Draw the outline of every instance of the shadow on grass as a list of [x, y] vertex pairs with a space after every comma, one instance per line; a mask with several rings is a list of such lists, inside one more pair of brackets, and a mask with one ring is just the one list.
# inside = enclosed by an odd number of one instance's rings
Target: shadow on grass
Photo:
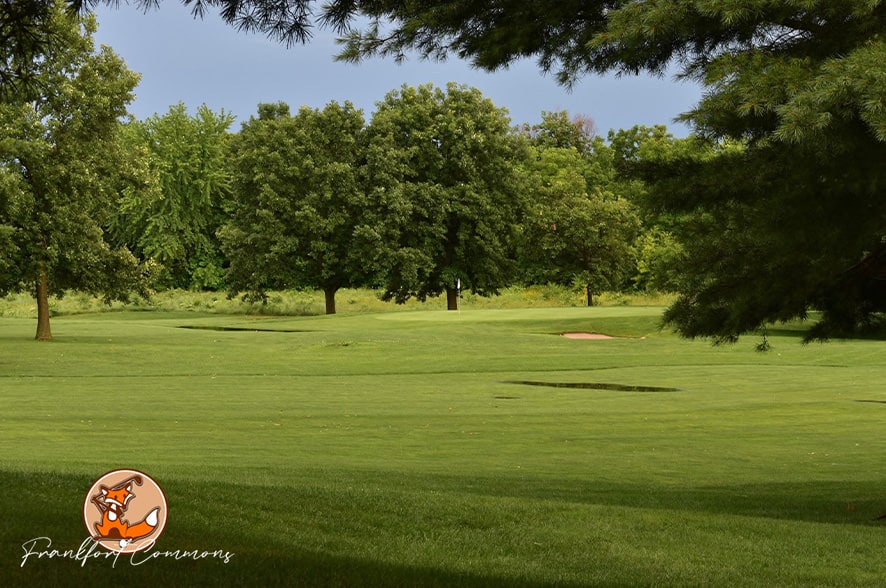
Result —
[[613, 391], [636, 392], [677, 392], [682, 390], [679, 388], [651, 386], [633, 385], [610, 383], [570, 382], [554, 382], [538, 381], [508, 380], [501, 383], [532, 386], [562, 388]]
[[480, 494], [618, 507], [691, 512], [843, 525], [884, 525], [883, 521], [876, 520], [886, 512], [886, 498], [883, 494], [881, 482], [826, 482], [747, 484], [720, 486], [627, 485], [581, 481], [522, 481], [519, 485], [502, 481], [489, 481], [485, 484], [465, 489]]
[[[284, 552], [274, 549], [253, 549], [241, 547], [227, 565], [221, 561], [164, 559], [158, 558], [136, 565], [137, 557], [121, 556], [114, 565], [112, 560], [90, 561], [81, 567], [80, 562], [59, 559], [30, 561], [24, 566], [0, 573], [0, 580], [7, 586], [103, 586], [111, 582], [129, 587], [182, 586], [272, 586], [311, 587], [315, 586], [380, 587], [492, 587], [537, 587], [554, 586], [549, 584], [454, 573], [438, 569], [418, 568], [325, 555], [292, 548]], [[571, 584], [556, 583], [567, 588]]]
[[276, 329], [249, 327], [214, 326], [182, 325], [177, 328], [196, 330], [203, 330], [223, 332], [258, 332], [281, 333], [302, 333], [313, 332], [315, 331], [300, 329]]
[[[223, 550], [235, 554], [227, 564], [218, 558], [192, 559], [156, 558], [134, 566], [132, 556], [121, 556], [114, 565], [113, 560], [29, 559], [22, 567], [23, 543], [37, 537], [51, 537], [54, 550], [76, 549], [87, 536], [81, 513], [86, 491], [93, 479], [83, 476], [2, 471], [0, 475], [0, 511], [7, 513], [0, 534], [0, 586], [82, 586], [124, 581], [127, 586], [207, 586], [230, 585], [295, 586], [546, 586], [543, 578], [527, 577], [518, 569], [506, 577], [492, 573], [458, 571], [453, 562], [472, 559], [474, 570], [484, 570], [484, 547], [481, 537], [516, 534], [526, 529], [526, 507], [559, 510], [566, 505], [647, 509], [673, 521], [669, 510], [849, 525], [883, 525], [874, 519], [886, 509], [881, 482], [809, 482], [687, 487], [606, 483], [584, 479], [564, 480], [505, 476], [484, 478], [450, 475], [399, 475], [393, 485], [389, 473], [343, 473], [319, 486], [267, 486], [174, 480], [163, 483], [171, 513], [158, 550]], [[440, 567], [410, 562], [413, 542], [423, 534], [438, 534], [440, 554], [433, 557]], [[424, 547], [424, 557], [435, 553], [433, 543]], [[481, 536], [479, 547], [466, 538]], [[370, 554], [383, 553], [384, 562]]]
[[863, 327], [853, 332], [843, 332], [839, 331], [831, 333], [822, 339], [813, 336], [810, 338], [812, 326], [791, 324], [768, 327], [766, 331], [766, 335], [773, 338], [777, 337], [803, 340], [805, 344], [820, 343], [827, 343], [833, 341], [886, 341], [886, 321], [867, 327]]
[[[161, 552], [157, 557], [147, 557], [147, 552], [116, 557], [30, 556], [24, 561], [25, 543], [38, 538], [32, 551], [76, 551], [88, 537], [82, 517], [82, 504], [91, 481], [88, 477], [50, 473], [28, 473], [1, 471], [0, 478], [0, 512], [8, 513], [0, 532], [0, 586], [107, 586], [110, 581], [127, 586], [320, 586], [445, 587], [554, 586], [546, 583], [513, 577], [506, 578], [434, 567], [370, 560], [329, 553], [293, 541], [288, 515], [309, 497], [294, 489], [247, 486], [230, 484], [173, 482], [164, 485], [171, 513], [165, 531], [152, 551]], [[273, 517], [278, 524], [263, 526], [233, 513], [227, 520], [220, 512], [241, 513], [246, 507], [264, 511], [267, 504], [278, 511]], [[234, 554], [226, 564], [223, 557], [177, 558], [165, 553], [177, 551], [222, 551]], [[387, 531], [380, 529], [380, 535], [361, 538], [370, 543], [383, 542]], [[194, 492], [213, 499], [181, 500], [182, 493], [193, 496]], [[200, 513], [186, 507], [208, 506]], [[576, 584], [557, 582], [557, 586], [571, 587]]]

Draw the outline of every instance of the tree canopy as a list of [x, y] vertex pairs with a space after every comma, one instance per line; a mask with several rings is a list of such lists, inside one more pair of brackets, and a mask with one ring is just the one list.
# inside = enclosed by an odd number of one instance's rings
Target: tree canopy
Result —
[[8, 93], [0, 103], [0, 225], [0, 240], [5, 241], [0, 253], [0, 292], [35, 288], [38, 302], [38, 339], [50, 339], [48, 296], [72, 288], [103, 295], [108, 299], [124, 299], [140, 280], [137, 262], [128, 250], [111, 246], [104, 231], [119, 190], [126, 185], [138, 190], [148, 184], [148, 176], [137, 155], [123, 144], [120, 121], [139, 78], [106, 46], [95, 53], [91, 36], [97, 27], [93, 18], [76, 19], [56, 3], [46, 24], [51, 41], [26, 67], [28, 76], [37, 81], [41, 92]]
[[392, 91], [380, 102], [367, 131], [366, 174], [370, 205], [384, 222], [382, 263], [387, 277], [386, 297], [402, 302], [411, 297], [422, 299], [446, 292], [449, 310], [456, 309], [459, 284], [481, 295], [493, 294], [507, 284], [515, 267], [513, 243], [514, 231], [522, 205], [517, 172], [522, 144], [511, 131], [508, 115], [477, 89], [450, 83], [445, 90], [429, 84]]
[[335, 314], [335, 294], [340, 288], [357, 284], [365, 272], [366, 252], [356, 247], [352, 237], [365, 212], [365, 199], [358, 175], [364, 121], [362, 112], [351, 104], [331, 102], [321, 110], [302, 107], [294, 117], [285, 103], [259, 105], [259, 117], [251, 117], [232, 141], [234, 202], [232, 219], [220, 231], [224, 249], [230, 261], [228, 276], [232, 293], [245, 292], [248, 299], [262, 299], [267, 288], [317, 287], [325, 291], [327, 314]]
[[571, 117], [565, 112], [542, 112], [542, 122], [521, 129], [532, 145], [532, 152], [525, 165], [527, 198], [520, 242], [524, 276], [531, 283], [553, 283], [576, 286], [585, 290], [588, 307], [592, 305], [594, 294], [607, 290], [618, 290], [635, 265], [634, 244], [641, 223], [635, 206], [631, 199], [633, 187], [617, 178], [613, 150], [594, 131], [593, 121], [582, 116]]
[[154, 271], [154, 286], [199, 289], [222, 287], [224, 270], [216, 234], [225, 217], [224, 207], [230, 191], [230, 173], [227, 157], [228, 130], [234, 119], [233, 115], [223, 110], [217, 114], [203, 104], [192, 117], [182, 102], [171, 107], [167, 113], [128, 123], [127, 136], [134, 148], [143, 150], [157, 178], [155, 190], [127, 189], [120, 200], [117, 214], [112, 218], [111, 232], [115, 239], [139, 256], [160, 265]]
[[534, 282], [576, 285], [585, 288], [588, 306], [593, 305], [593, 294], [607, 290], [617, 290], [634, 265], [633, 244], [639, 229], [639, 217], [630, 202], [604, 190], [604, 186], [589, 185], [586, 177], [590, 165], [575, 148], [550, 147], [538, 149], [528, 164], [529, 180], [529, 200], [523, 224], [523, 256]]

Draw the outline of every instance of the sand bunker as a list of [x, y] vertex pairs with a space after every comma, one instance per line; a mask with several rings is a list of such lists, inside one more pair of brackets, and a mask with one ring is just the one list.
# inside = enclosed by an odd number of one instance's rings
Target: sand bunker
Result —
[[613, 339], [614, 337], [602, 334], [596, 333], [590, 333], [577, 332], [573, 333], [562, 333], [561, 336], [571, 339], [603, 340]]

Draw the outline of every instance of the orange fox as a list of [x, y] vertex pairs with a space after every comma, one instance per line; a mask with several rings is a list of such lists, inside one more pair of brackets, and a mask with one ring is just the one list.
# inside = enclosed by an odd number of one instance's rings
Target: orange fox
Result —
[[94, 526], [99, 535], [96, 539], [111, 539], [120, 540], [122, 546], [149, 535], [158, 524], [158, 517], [159, 507], [152, 509], [142, 521], [134, 524], [130, 524], [122, 518], [128, 507], [128, 502], [136, 496], [132, 492], [132, 484], [142, 485], [142, 479], [139, 475], [133, 477], [118, 484], [111, 488], [101, 485], [99, 494], [92, 496], [91, 500], [99, 509], [102, 514], [101, 523], [95, 523]]

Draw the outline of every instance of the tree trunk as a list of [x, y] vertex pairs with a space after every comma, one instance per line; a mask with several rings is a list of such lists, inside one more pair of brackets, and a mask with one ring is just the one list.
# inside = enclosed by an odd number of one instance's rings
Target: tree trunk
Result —
[[586, 286], [587, 306], [590, 307], [594, 306], [593, 294], [591, 284], [586, 284]]
[[447, 303], [447, 310], [458, 310], [458, 289], [453, 287], [446, 287]]
[[327, 315], [336, 314], [336, 309], [335, 296], [338, 288], [329, 287], [324, 289], [325, 301], [326, 313]]
[[45, 267], [39, 268], [39, 277], [36, 286], [36, 292], [38, 317], [37, 330], [35, 339], [41, 341], [47, 341], [52, 340], [52, 336], [50, 326], [50, 322], [48, 298], [48, 277]]

